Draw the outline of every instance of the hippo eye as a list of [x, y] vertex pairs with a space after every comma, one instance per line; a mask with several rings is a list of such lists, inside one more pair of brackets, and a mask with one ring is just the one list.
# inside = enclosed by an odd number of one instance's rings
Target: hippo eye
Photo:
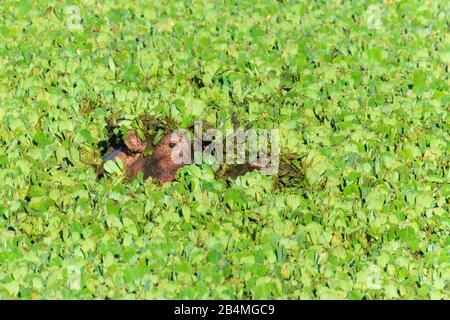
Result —
[[172, 148], [176, 146], [176, 143], [169, 143], [169, 148]]

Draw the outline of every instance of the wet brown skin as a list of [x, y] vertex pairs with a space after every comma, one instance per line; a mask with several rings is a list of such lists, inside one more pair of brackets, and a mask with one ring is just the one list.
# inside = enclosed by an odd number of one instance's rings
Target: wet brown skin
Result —
[[172, 182], [175, 178], [177, 170], [187, 164], [191, 163], [191, 145], [189, 140], [184, 135], [175, 133], [165, 135], [155, 147], [150, 157], [143, 160], [143, 166], [144, 178], [153, 177], [162, 185], [167, 182]]
[[134, 131], [130, 131], [127, 138], [124, 142], [125, 146], [122, 150], [117, 153], [116, 157], [120, 158], [124, 164], [126, 174], [134, 179], [140, 171], [144, 173], [144, 179], [151, 177], [155, 178], [160, 185], [174, 180], [178, 169], [190, 162], [191, 156], [191, 150], [190, 141], [184, 135], [176, 133], [166, 134], [154, 148], [150, 157], [145, 157], [144, 152], [147, 146], [147, 142], [142, 142]]
[[115, 156], [121, 159], [124, 164], [126, 173], [133, 178], [136, 177], [137, 173], [143, 170], [143, 154], [147, 146], [147, 142], [141, 141], [135, 131], [130, 131], [127, 135], [127, 139], [124, 141], [125, 147]]

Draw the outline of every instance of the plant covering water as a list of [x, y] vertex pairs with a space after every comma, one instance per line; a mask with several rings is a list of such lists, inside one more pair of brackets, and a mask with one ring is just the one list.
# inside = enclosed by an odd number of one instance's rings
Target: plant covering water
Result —
[[[64, 298], [103, 299], [136, 298], [347, 299], [400, 298], [449, 299], [449, 91], [448, 72], [449, 58], [448, 1], [184, 1], [86, 1], [81, 3], [69, 1], [1, 1], [0, 14], [0, 298]], [[257, 128], [279, 128], [281, 149], [289, 167], [288, 174], [279, 179], [251, 172], [231, 182], [215, 178], [212, 166], [189, 165], [179, 170], [177, 181], [160, 186], [149, 180], [128, 182], [120, 165], [109, 164], [105, 175], [98, 180], [95, 166], [100, 163], [113, 133], [119, 135], [136, 126], [137, 119], [144, 114], [172, 119], [185, 129], [200, 118], [223, 130], [233, 127], [235, 116]]]

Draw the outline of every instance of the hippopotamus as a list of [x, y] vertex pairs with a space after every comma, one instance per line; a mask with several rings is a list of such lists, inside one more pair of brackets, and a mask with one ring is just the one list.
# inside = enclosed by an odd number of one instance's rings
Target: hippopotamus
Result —
[[[146, 151], [151, 149], [153, 137], [147, 137], [147, 141], [142, 141], [135, 131], [129, 131], [123, 145], [106, 156], [103, 160], [105, 161], [120, 158], [124, 164], [126, 174], [133, 179], [137, 176], [139, 172], [143, 173], [145, 179], [151, 177], [155, 178], [160, 185], [174, 180], [178, 169], [188, 164], [192, 163], [193, 147], [190, 140], [186, 134], [181, 131], [175, 131], [164, 135], [157, 145], [153, 149], [149, 156], [146, 155]], [[267, 164], [258, 163], [252, 164], [223, 164], [219, 170], [215, 173], [216, 178], [229, 179], [233, 180], [249, 171], [257, 170], [264, 171], [268, 169]]]
[[139, 137], [135, 131], [129, 131], [123, 145], [105, 157], [103, 161], [112, 160], [115, 158], [120, 158], [124, 164], [126, 174], [134, 179], [140, 171], [144, 173], [144, 179], [151, 177], [155, 178], [160, 185], [174, 180], [176, 175], [177, 170], [187, 164], [191, 163], [191, 144], [189, 138], [184, 134], [177, 132], [173, 132], [165, 135], [153, 149], [150, 156], [145, 156], [145, 151], [150, 145], [150, 139], [144, 142]]

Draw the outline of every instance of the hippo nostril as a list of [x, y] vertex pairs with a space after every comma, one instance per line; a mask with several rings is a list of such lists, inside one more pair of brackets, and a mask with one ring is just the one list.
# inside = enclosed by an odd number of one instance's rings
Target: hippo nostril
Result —
[[179, 153], [179, 157], [183, 157], [183, 151], [182, 151], [180, 152]]

